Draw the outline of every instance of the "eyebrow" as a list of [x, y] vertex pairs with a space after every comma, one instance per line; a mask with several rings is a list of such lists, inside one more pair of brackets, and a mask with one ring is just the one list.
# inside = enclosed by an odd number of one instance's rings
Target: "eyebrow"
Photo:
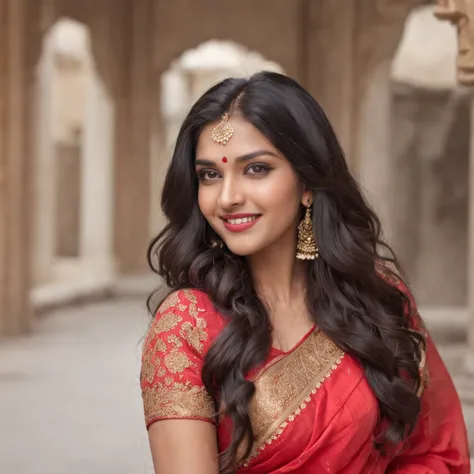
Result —
[[[264, 155], [273, 156], [277, 158], [281, 158], [277, 154], [269, 150], [257, 150], [257, 151], [236, 157], [235, 160], [236, 163], [240, 163], [245, 162], [257, 157]], [[195, 165], [208, 166], [215, 166], [216, 162], [212, 160], [204, 158], [200, 158], [195, 160]]]

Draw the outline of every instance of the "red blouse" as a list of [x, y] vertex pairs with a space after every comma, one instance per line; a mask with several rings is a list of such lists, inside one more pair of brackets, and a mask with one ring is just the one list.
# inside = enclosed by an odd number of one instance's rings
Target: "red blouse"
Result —
[[[237, 469], [242, 474], [298, 473], [302, 474], [327, 473], [381, 474], [386, 472], [402, 474], [466, 474], [470, 472], [466, 432], [459, 400], [449, 375], [431, 339], [427, 336], [426, 366], [420, 368], [429, 371], [429, 380], [422, 396], [422, 412], [416, 429], [395, 456], [383, 456], [374, 448], [373, 439], [379, 415], [378, 404], [357, 361], [345, 353], [317, 328], [303, 338], [297, 346], [287, 353], [273, 349], [264, 365], [251, 376], [256, 386], [256, 393], [250, 405], [250, 415], [256, 439], [251, 456]], [[146, 426], [162, 419], [181, 418], [197, 419], [215, 424], [215, 405], [202, 384], [201, 372], [205, 354], [226, 323], [205, 294], [194, 290], [182, 290], [171, 295], [164, 301], [152, 323], [144, 345], [141, 380]], [[220, 452], [228, 446], [231, 434], [225, 421], [220, 421], [217, 427]], [[413, 302], [413, 329], [423, 331]]]

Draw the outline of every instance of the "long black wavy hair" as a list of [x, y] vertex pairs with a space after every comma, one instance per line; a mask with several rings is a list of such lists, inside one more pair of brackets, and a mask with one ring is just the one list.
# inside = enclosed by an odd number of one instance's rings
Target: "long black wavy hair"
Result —
[[262, 72], [247, 78], [229, 78], [210, 88], [193, 106], [181, 127], [162, 193], [162, 209], [169, 223], [150, 245], [148, 257], [151, 268], [162, 276], [170, 289], [196, 288], [206, 293], [218, 311], [228, 318], [228, 323], [206, 355], [202, 375], [205, 386], [214, 399], [218, 409], [231, 418], [233, 428], [231, 445], [220, 457], [220, 473], [233, 473], [241, 459], [237, 459], [237, 448], [243, 443], [246, 458], [250, 453], [254, 439], [249, 412], [249, 403], [255, 391], [254, 383], [245, 377], [250, 371], [265, 360], [271, 348], [271, 325], [266, 308], [255, 292], [245, 258], [232, 254], [228, 249], [214, 248], [209, 244], [216, 235], [200, 212], [197, 199], [198, 185], [194, 162], [197, 142], [203, 127], [217, 120], [226, 112], [235, 110], [264, 135], [288, 160], [301, 180], [313, 194], [313, 226], [321, 258], [307, 262], [307, 307], [312, 319], [327, 336], [361, 363], [368, 382], [379, 404], [381, 433], [377, 447], [400, 442], [413, 430], [420, 411], [420, 402], [416, 393], [421, 384], [418, 367], [422, 337], [410, 331], [406, 310], [409, 298], [375, 270], [381, 262], [396, 262], [394, 254], [382, 239], [380, 222], [365, 200], [347, 165], [342, 149], [325, 114], [317, 102], [291, 78], [276, 73]]

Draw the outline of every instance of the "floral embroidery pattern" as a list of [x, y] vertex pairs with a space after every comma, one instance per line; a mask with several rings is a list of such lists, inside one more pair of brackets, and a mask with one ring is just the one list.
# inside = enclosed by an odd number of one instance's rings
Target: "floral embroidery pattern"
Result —
[[188, 357], [185, 353], [180, 351], [174, 348], [170, 353], [166, 354], [164, 361], [165, 366], [168, 371], [174, 374], [181, 373], [186, 369], [194, 365], [192, 361]]
[[205, 319], [197, 316], [205, 310], [198, 308], [197, 296], [190, 289], [171, 294], [162, 304], [150, 327], [144, 346], [142, 359], [141, 382], [145, 416], [147, 426], [158, 419], [177, 418], [194, 418], [214, 421], [215, 407], [212, 399], [205, 389], [201, 379], [201, 374], [203, 359], [201, 355], [204, 349], [204, 342], [208, 340], [207, 323]]
[[154, 421], [161, 419], [186, 418], [207, 419], [212, 420], [215, 413], [211, 399], [203, 387], [194, 386], [188, 381], [184, 383], [174, 382], [168, 385], [160, 383], [148, 388], [144, 397], [144, 408], [146, 415], [147, 427]]

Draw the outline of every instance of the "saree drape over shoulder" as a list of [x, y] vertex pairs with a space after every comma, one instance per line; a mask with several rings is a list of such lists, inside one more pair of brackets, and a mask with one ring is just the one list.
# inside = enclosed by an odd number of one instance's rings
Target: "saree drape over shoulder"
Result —
[[[250, 457], [238, 467], [238, 474], [298, 473], [303, 474], [327, 473], [398, 474], [470, 474], [466, 430], [458, 397], [450, 377], [430, 337], [426, 334], [427, 343], [426, 360], [421, 368], [426, 376], [426, 384], [421, 394], [422, 410], [416, 429], [395, 454], [385, 457], [375, 448], [373, 442], [378, 420], [378, 404], [357, 361], [345, 353], [318, 329], [311, 330], [289, 353], [273, 349], [264, 365], [251, 376], [256, 386], [256, 393], [251, 403], [250, 412], [256, 440]], [[161, 419], [197, 419], [216, 424], [214, 404], [204, 387], [201, 376], [204, 355], [225, 324], [205, 294], [195, 290], [184, 290], [173, 294], [164, 301], [151, 325], [144, 346], [141, 377], [141, 383], [147, 427]], [[231, 434], [224, 420], [217, 425], [220, 452], [228, 446]], [[412, 300], [413, 330], [424, 331]]]

